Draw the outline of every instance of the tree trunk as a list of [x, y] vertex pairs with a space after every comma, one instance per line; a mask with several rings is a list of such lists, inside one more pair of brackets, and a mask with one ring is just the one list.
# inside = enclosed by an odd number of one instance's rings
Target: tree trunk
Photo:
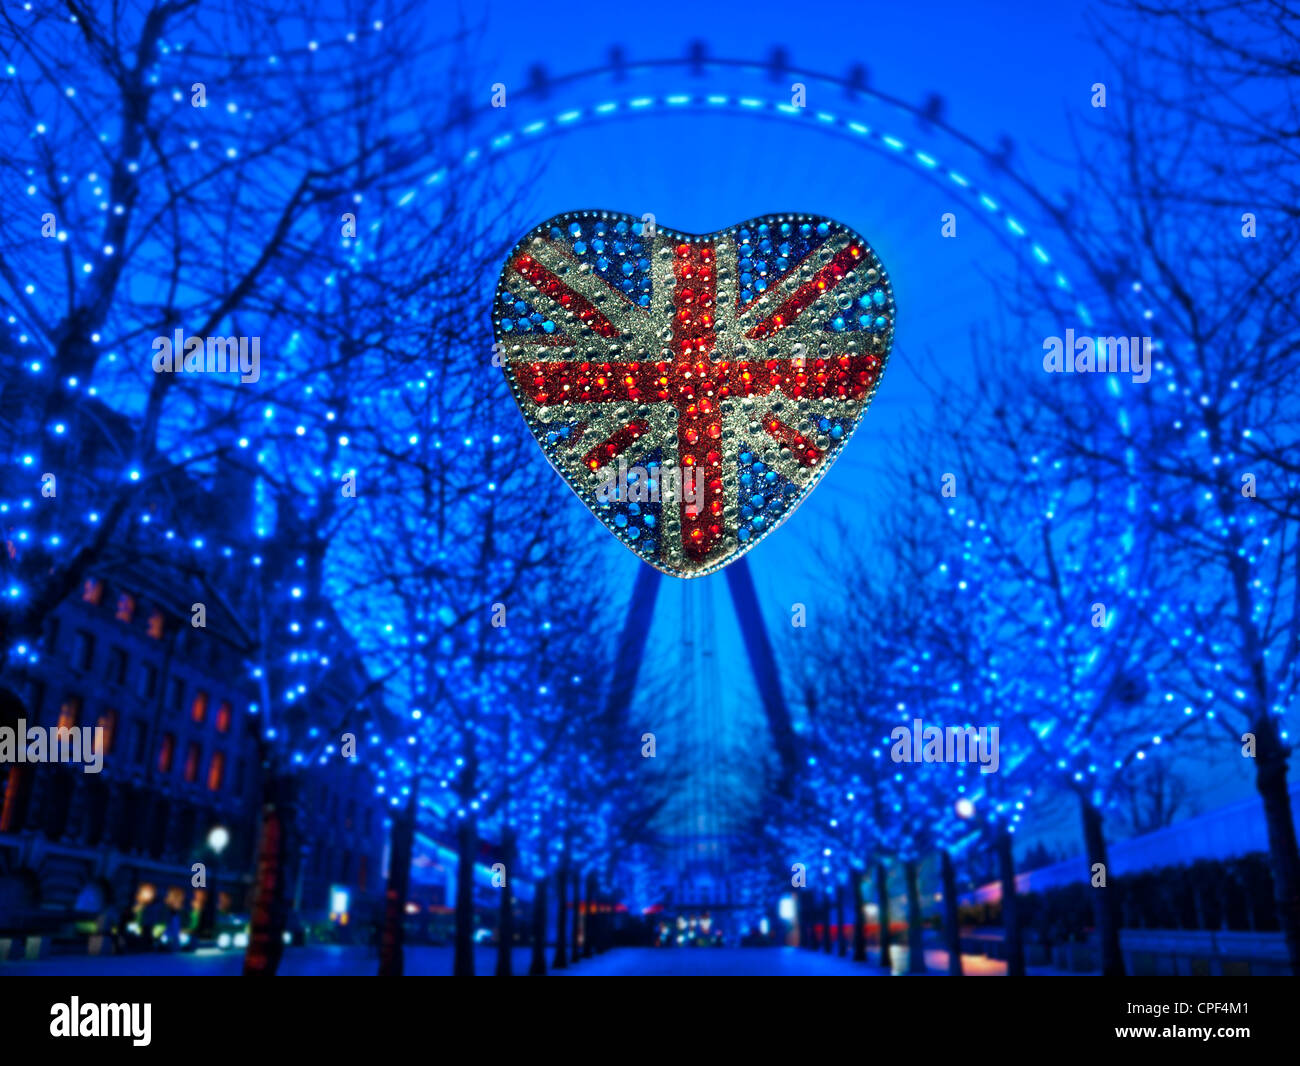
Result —
[[545, 976], [547, 972], [545, 956], [547, 918], [546, 913], [546, 898], [547, 880], [544, 875], [535, 879], [532, 921], [532, 951], [529, 976]]
[[378, 976], [402, 976], [404, 972], [404, 936], [405, 908], [409, 892], [409, 880], [416, 819], [416, 794], [413, 788], [404, 812], [393, 820], [388, 878], [385, 894], [384, 913], [379, 946], [380, 958]]
[[906, 884], [908, 920], [908, 974], [913, 975], [923, 975], [927, 972], [924, 954], [922, 915], [919, 887], [919, 862], [915, 859], [910, 859], [904, 865]]
[[1023, 945], [1018, 912], [1018, 904], [1015, 881], [1015, 869], [1011, 835], [1005, 828], [997, 834], [997, 850], [999, 862], [1002, 896], [1001, 900], [1007, 961], [1007, 976], [1025, 976], [1026, 972]]
[[832, 952], [831, 934], [832, 920], [832, 897], [828, 893], [823, 899], [821, 907], [822, 919], [822, 935], [821, 948], [824, 953], [828, 954]]
[[580, 944], [581, 874], [575, 869], [572, 876], [573, 901], [571, 911], [571, 930], [570, 961], [576, 963], [581, 957]]
[[259, 837], [253, 905], [251, 910], [249, 942], [245, 953], [243, 976], [275, 976], [283, 953], [283, 935], [287, 919], [286, 862], [288, 844], [286, 837], [292, 817], [292, 780], [277, 774], [269, 774], [264, 790], [261, 829]]
[[502, 861], [505, 868], [504, 882], [500, 889], [501, 893], [498, 916], [498, 944], [496, 970], [495, 976], [513, 976], [514, 915], [513, 910], [514, 850], [515, 839], [513, 829], [505, 828], [502, 833]]
[[889, 923], [889, 901], [888, 894], [887, 873], [883, 862], [876, 862], [876, 875], [879, 915], [879, 926], [880, 930], [879, 941], [880, 956], [879, 965], [892, 973], [891, 949]]
[[1300, 975], [1300, 857], [1287, 783], [1289, 750], [1279, 736], [1277, 721], [1266, 719], [1255, 723], [1256, 746], [1256, 786], [1263, 803], [1269, 843], [1269, 855], [1278, 920], [1285, 937], [1292, 975]]
[[844, 883], [838, 883], [836, 889], [835, 901], [836, 909], [836, 951], [839, 958], [847, 955], [847, 942], [845, 936], [846, 917], [845, 912], [845, 899], [846, 893]]
[[595, 934], [593, 915], [593, 903], [596, 890], [596, 876], [594, 871], [588, 873], [586, 880], [583, 931], [583, 957], [590, 958], [594, 953], [593, 941]]
[[460, 821], [457, 832], [458, 842], [457, 893], [455, 907], [455, 931], [454, 976], [475, 976], [474, 943], [474, 902], [473, 898], [474, 870], [477, 848], [477, 838], [476, 827], [472, 818], [466, 817]]
[[864, 880], [866, 876], [865, 871], [856, 869], [851, 869], [854, 910], [853, 935], [853, 962], [865, 962], [867, 958], [865, 928], [865, 901]]
[[[1103, 976], [1120, 977], [1127, 975], [1119, 937], [1119, 922], [1115, 899], [1115, 890], [1109, 887], [1095, 887], [1091, 889], [1094, 920], [1100, 947]], [[1081, 792], [1080, 801], [1090, 878], [1097, 863], [1102, 865], [1109, 886], [1109, 872], [1101, 812]]]
[[564, 969], [568, 966], [566, 949], [567, 929], [567, 915], [566, 900], [568, 876], [565, 868], [561, 867], [557, 873], [557, 906], [555, 927], [556, 931], [556, 946], [552, 964], [554, 969]]
[[944, 914], [944, 930], [945, 944], [948, 955], [948, 975], [953, 976], [963, 976], [962, 966], [958, 904], [954, 869], [950, 853], [945, 849], [940, 852], [941, 862], [941, 873]]

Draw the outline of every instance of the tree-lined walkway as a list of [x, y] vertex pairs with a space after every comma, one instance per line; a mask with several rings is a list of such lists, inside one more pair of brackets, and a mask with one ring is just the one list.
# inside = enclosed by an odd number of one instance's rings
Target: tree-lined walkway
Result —
[[[723, 948], [620, 948], [583, 960], [551, 974], [581, 976], [882, 976], [884, 972], [875, 962], [857, 963], [837, 955], [785, 947], [759, 948]], [[204, 950], [197, 953], [163, 953], [116, 956], [59, 956], [31, 962], [0, 963], [0, 976], [93, 976], [97, 975], [238, 976], [242, 969], [242, 952]], [[373, 949], [328, 945], [287, 949], [279, 972], [285, 976], [373, 976], [378, 962]], [[453, 970], [453, 947], [407, 947], [406, 970], [407, 976], [449, 976]], [[963, 956], [963, 968], [969, 976], [1004, 976], [1006, 964], [983, 956]], [[475, 970], [481, 976], [493, 975], [496, 948], [480, 945]], [[930, 977], [947, 974], [947, 954], [934, 948], [925, 952]], [[904, 974], [907, 964], [906, 946], [895, 946], [891, 952], [894, 974]], [[527, 974], [530, 949], [517, 948], [514, 960], [515, 974]], [[1059, 975], [1059, 970], [1031, 967], [1031, 974], [1046, 976]]]

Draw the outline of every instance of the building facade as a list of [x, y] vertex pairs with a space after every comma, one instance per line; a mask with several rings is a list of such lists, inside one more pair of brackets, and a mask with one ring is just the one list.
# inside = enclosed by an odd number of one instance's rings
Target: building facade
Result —
[[[224, 912], [247, 914], [258, 832], [263, 764], [247, 658], [252, 641], [234, 611], [215, 589], [194, 576], [142, 564], [138, 560], [92, 573], [48, 621], [22, 682], [3, 693], [0, 725], [12, 728], [102, 728], [101, 771], [88, 774], [85, 763], [0, 763], [0, 933], [72, 933], [76, 926], [109, 928], [127, 907], [142, 909], [156, 902], [187, 912], [205, 905], [205, 890], [194, 886], [195, 864], [200, 862]], [[291, 904], [302, 922], [368, 923], [380, 911], [388, 826], [385, 808], [363, 767], [338, 762], [305, 765], [296, 773], [298, 802], [287, 875]], [[203, 602], [207, 625], [195, 628], [190, 608]]]

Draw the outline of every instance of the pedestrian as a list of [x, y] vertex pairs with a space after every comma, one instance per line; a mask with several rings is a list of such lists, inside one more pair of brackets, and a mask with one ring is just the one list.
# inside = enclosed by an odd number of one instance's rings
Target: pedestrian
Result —
[[116, 927], [114, 931], [114, 948], [116, 953], [121, 954], [128, 952], [131, 947], [128, 927], [134, 919], [135, 915], [134, 908], [129, 904], [124, 906], [118, 917]]
[[166, 948], [170, 951], [177, 951], [180, 947], [181, 925], [180, 912], [179, 908], [169, 908], [170, 914], [166, 924], [165, 941]]

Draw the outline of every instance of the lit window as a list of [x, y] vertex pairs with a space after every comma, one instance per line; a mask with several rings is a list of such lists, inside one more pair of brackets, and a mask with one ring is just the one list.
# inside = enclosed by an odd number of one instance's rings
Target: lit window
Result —
[[101, 603], [104, 590], [103, 582], [96, 579], [87, 579], [84, 583], [82, 597], [84, 601], [93, 605], [98, 605]]
[[115, 616], [118, 620], [129, 624], [133, 619], [135, 608], [135, 599], [129, 593], [121, 593], [118, 598]]
[[148, 634], [152, 639], [160, 640], [165, 636], [165, 619], [163, 613], [158, 610], [154, 610], [150, 616], [148, 624]]
[[117, 711], [108, 708], [98, 717], [97, 726], [103, 730], [100, 753], [111, 753], [113, 746], [117, 716]]
[[58, 729], [71, 729], [76, 727], [80, 716], [81, 704], [80, 696], [68, 696], [61, 705], [58, 723]]
[[192, 783], [197, 780], [201, 755], [199, 743], [195, 742], [190, 742], [187, 748], [186, 759], [184, 770], [184, 780], [188, 783]]
[[204, 690], [199, 690], [196, 694], [191, 707], [191, 715], [192, 719], [195, 723], [202, 724], [206, 719], [206, 715], [208, 703], [208, 695]]
[[215, 722], [216, 728], [218, 732], [223, 734], [228, 732], [232, 718], [232, 710], [228, 702], [223, 701], [219, 706]]
[[171, 772], [175, 746], [175, 736], [169, 733], [164, 735], [160, 749], [158, 763], [158, 772], [165, 774]]
[[223, 752], [218, 751], [213, 753], [210, 763], [207, 778], [207, 788], [211, 791], [219, 791], [223, 783], [224, 775], [225, 758]]

